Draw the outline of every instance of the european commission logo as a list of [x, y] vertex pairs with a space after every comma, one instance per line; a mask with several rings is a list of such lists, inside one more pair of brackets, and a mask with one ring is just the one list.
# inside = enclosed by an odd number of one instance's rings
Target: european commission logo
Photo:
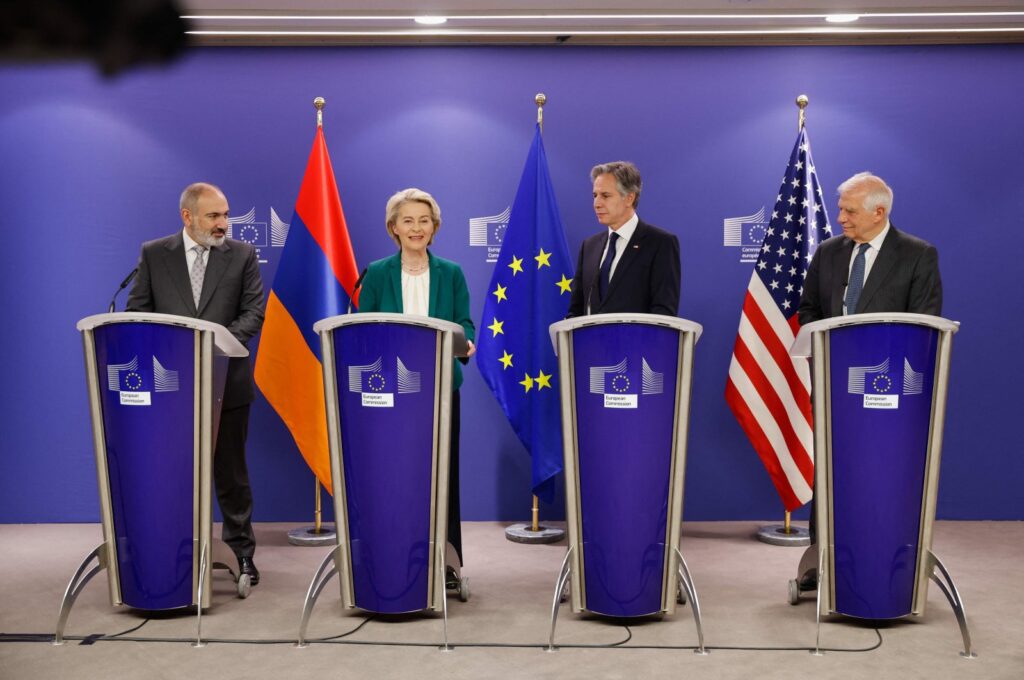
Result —
[[120, 364], [107, 364], [108, 391], [119, 393], [120, 404], [128, 406], [150, 406], [153, 392], [159, 393], [179, 391], [178, 371], [171, 370], [164, 367], [156, 356], [152, 356], [152, 373], [141, 371], [138, 356], [134, 356], [131, 361]]
[[510, 216], [510, 205], [502, 213], [492, 216], [473, 218], [469, 219], [469, 246], [486, 246], [486, 262], [493, 263], [498, 259]]
[[363, 407], [378, 408], [394, 408], [395, 394], [412, 394], [421, 392], [421, 372], [409, 370], [400, 358], [396, 356], [393, 370], [385, 367], [382, 355], [373, 364], [348, 366], [348, 386], [349, 392], [361, 395], [361, 403]]
[[848, 367], [848, 393], [852, 395], [863, 395], [863, 407], [875, 409], [898, 409], [900, 396], [921, 395], [924, 391], [924, 372], [915, 371], [908, 360], [904, 358], [901, 377], [890, 370], [890, 358], [877, 365], [863, 367]]
[[768, 222], [765, 221], [765, 209], [763, 206], [758, 212], [751, 215], [723, 219], [723, 245], [727, 247], [738, 247], [740, 251], [740, 263], [755, 263], [758, 258], [764, 238], [767, 232]]
[[597, 366], [589, 368], [589, 390], [591, 394], [604, 395], [604, 408], [635, 409], [639, 407], [639, 395], [658, 395], [664, 392], [664, 374], [653, 370], [645, 358], [641, 357], [641, 368], [639, 376], [629, 371], [627, 358], [613, 366]]
[[256, 247], [260, 265], [270, 262], [267, 258], [270, 248], [283, 248], [287, 237], [290, 224], [282, 221], [271, 205], [269, 222], [257, 221], [255, 207], [242, 216], [228, 217], [227, 237], [243, 241]]

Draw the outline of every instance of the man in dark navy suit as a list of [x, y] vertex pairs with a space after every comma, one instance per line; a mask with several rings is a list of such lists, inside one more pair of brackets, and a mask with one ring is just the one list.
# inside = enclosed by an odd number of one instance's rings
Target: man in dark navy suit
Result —
[[608, 228], [585, 240], [580, 249], [570, 304], [567, 317], [601, 313], [646, 313], [676, 316], [678, 312], [680, 288], [680, 258], [678, 237], [640, 220], [636, 212], [642, 184], [639, 171], [633, 163], [617, 161], [595, 166], [592, 170], [594, 208], [597, 220]]
[[[126, 305], [128, 311], [165, 313], [211, 321], [224, 326], [244, 345], [260, 331], [264, 317], [263, 289], [255, 247], [247, 243], [226, 238], [229, 210], [227, 199], [217, 186], [197, 182], [186, 188], [181, 196], [179, 205], [183, 228], [169, 236], [143, 244], [137, 276]], [[252, 524], [252, 496], [245, 455], [245, 447], [250, 406], [255, 396], [250, 359], [246, 357], [230, 359], [213, 462], [214, 483], [223, 519], [223, 538], [238, 558], [241, 573], [249, 575], [253, 586], [259, 583], [259, 572], [254, 565], [255, 539]]]
[[927, 242], [896, 229], [889, 220], [894, 193], [882, 179], [868, 172], [861, 172], [839, 186], [839, 221], [844, 233], [824, 241], [816, 251], [807, 272], [799, 308], [799, 320], [802, 325], [821, 319], [857, 313], [902, 312], [942, 315], [942, 287], [936, 247]]

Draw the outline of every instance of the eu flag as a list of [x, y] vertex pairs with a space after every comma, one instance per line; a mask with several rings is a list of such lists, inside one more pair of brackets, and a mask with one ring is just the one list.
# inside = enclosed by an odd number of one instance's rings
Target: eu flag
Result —
[[539, 123], [522, 175], [485, 303], [477, 354], [479, 370], [532, 458], [532, 492], [547, 503], [553, 499], [555, 475], [562, 470], [562, 450], [560, 404], [557, 382], [557, 361], [549, 338], [548, 325], [564, 318], [570, 298], [573, 271], [564, 231], [549, 174]]

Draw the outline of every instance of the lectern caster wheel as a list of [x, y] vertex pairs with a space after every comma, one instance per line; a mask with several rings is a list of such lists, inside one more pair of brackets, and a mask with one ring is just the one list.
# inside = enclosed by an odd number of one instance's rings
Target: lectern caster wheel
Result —
[[788, 583], [788, 601], [790, 605], [797, 605], [799, 601], [799, 592], [800, 594], [799, 581], [796, 579], [791, 579]]
[[459, 600], [463, 602], [467, 602], [470, 598], [469, 580], [468, 577], [461, 577], [459, 583], [458, 594]]
[[249, 574], [243, 574], [239, 576], [237, 583], [237, 591], [238, 597], [244, 599], [249, 596], [251, 589], [251, 579]]
[[676, 597], [677, 603], [681, 605], [685, 605], [687, 601], [685, 592], [681, 584], [677, 584], [677, 593]]

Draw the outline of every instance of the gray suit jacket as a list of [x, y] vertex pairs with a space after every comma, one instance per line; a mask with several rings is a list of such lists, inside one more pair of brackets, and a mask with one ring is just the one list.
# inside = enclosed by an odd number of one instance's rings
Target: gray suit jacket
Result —
[[640, 220], [626, 249], [616, 267], [603, 300], [599, 295], [598, 281], [602, 255], [608, 238], [607, 229], [586, 239], [580, 249], [567, 318], [585, 315], [589, 306], [591, 313], [646, 313], [677, 316], [680, 292], [680, 251], [678, 238], [674, 235]]
[[[140, 254], [139, 270], [127, 302], [126, 310], [172, 314], [210, 321], [223, 325], [244, 345], [260, 331], [264, 317], [263, 289], [255, 248], [247, 243], [230, 239], [210, 251], [198, 308], [193, 299], [182, 232], [144, 243]], [[255, 396], [250, 358], [230, 359], [223, 408], [231, 408], [251, 403]]]
[[[942, 308], [942, 287], [936, 247], [923, 240], [897, 230], [890, 222], [890, 230], [886, 237], [868, 276], [854, 313], [889, 312], [906, 312], [940, 316]], [[844, 236], [836, 236], [821, 243], [815, 253], [807, 272], [799, 308], [799, 320], [802, 325], [814, 321], [843, 315], [843, 303], [854, 242]]]

